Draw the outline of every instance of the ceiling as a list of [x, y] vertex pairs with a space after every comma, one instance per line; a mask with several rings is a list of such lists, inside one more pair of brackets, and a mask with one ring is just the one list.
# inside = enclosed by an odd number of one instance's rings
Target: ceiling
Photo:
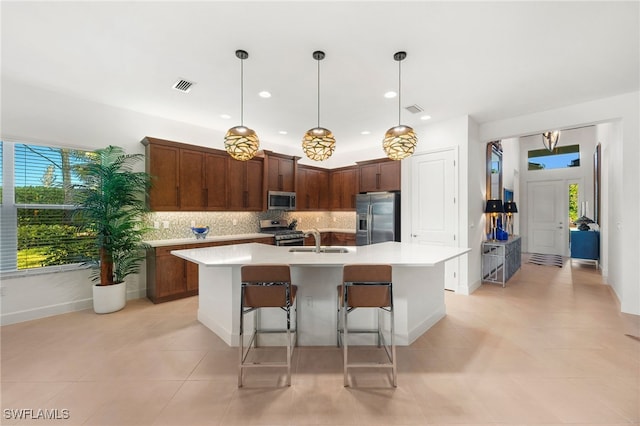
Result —
[[[137, 2], [2, 2], [2, 71], [4, 83], [12, 80], [101, 103], [222, 131], [240, 123], [240, 60], [233, 54], [237, 48], [247, 50], [250, 56], [244, 63], [244, 124], [256, 130], [264, 147], [284, 146], [301, 156], [300, 141], [305, 131], [317, 125], [317, 65], [311, 52], [322, 49], [327, 56], [320, 64], [320, 126], [332, 129], [337, 141], [337, 153], [380, 144], [386, 130], [398, 123], [398, 99], [386, 99], [382, 94], [398, 88], [398, 64], [392, 57], [397, 50], [408, 52], [402, 64], [402, 107], [417, 104], [425, 111], [417, 115], [402, 109], [402, 123], [418, 129], [428, 124], [468, 114], [479, 123], [550, 109], [638, 90], [640, 70], [639, 2], [343, 2], [198, 1], [194, 2], [141, 1]], [[171, 88], [179, 77], [196, 83], [187, 95]], [[264, 89], [273, 95], [266, 100], [257, 94]], [[426, 113], [432, 117], [427, 122], [419, 118]]]

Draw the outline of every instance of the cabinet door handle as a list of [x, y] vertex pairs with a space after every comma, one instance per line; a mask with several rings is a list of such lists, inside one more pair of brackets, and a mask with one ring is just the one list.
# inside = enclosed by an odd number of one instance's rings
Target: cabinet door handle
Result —
[[176, 186], [176, 197], [177, 205], [180, 206], [181, 204], [180, 187], [178, 186]]
[[280, 191], [283, 191], [283, 175], [279, 174], [281, 175], [278, 175], [278, 187]]
[[208, 188], [203, 188], [204, 206], [207, 207], [208, 207]]
[[243, 194], [243, 205], [245, 208], [248, 207], [248, 191], [244, 191]]
[[379, 189], [380, 189], [380, 182], [381, 178], [380, 180], [381, 175], [379, 173], [377, 174], [376, 175], [376, 188]]

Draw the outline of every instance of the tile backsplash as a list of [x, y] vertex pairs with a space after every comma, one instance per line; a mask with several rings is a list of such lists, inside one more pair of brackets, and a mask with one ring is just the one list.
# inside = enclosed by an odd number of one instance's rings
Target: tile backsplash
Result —
[[269, 211], [265, 212], [155, 212], [147, 215], [147, 226], [152, 230], [146, 235], [145, 240], [160, 240], [165, 239], [188, 238], [193, 236], [191, 230], [192, 222], [196, 225], [210, 226], [210, 236], [217, 236], [254, 233], [259, 232], [259, 221], [267, 219], [286, 219], [290, 221], [294, 219], [298, 220], [297, 229], [304, 230], [315, 228], [325, 229], [329, 228], [351, 230], [355, 230], [355, 212], [328, 212], [324, 211], [312, 212], [294, 212]]

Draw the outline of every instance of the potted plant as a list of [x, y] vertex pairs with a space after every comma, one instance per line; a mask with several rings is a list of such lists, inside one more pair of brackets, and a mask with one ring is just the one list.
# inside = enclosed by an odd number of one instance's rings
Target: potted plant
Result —
[[86, 162], [75, 166], [81, 183], [76, 186], [77, 205], [76, 216], [86, 228], [95, 234], [97, 247], [97, 258], [92, 262], [95, 268], [91, 278], [96, 283], [93, 287], [93, 304], [95, 313], [106, 313], [118, 311], [126, 305], [126, 288], [125, 279], [128, 275], [139, 272], [141, 262], [145, 257], [145, 250], [147, 246], [143, 241], [144, 234], [147, 230], [144, 224], [144, 213], [148, 212], [146, 200], [151, 184], [150, 176], [146, 173], [134, 171], [134, 165], [144, 159], [144, 154], [126, 154], [121, 147], [109, 146], [90, 153]]

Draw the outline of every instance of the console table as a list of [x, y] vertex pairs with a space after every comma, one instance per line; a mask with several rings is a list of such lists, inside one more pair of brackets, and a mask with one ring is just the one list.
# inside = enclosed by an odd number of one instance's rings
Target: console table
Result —
[[588, 231], [572, 230], [570, 233], [570, 251], [572, 260], [575, 259], [594, 262], [597, 270], [599, 267], [599, 231]]
[[491, 240], [483, 241], [482, 246], [482, 278], [483, 282], [500, 283], [504, 288], [506, 283], [515, 273], [521, 266], [521, 238], [518, 236], [512, 236], [507, 240]]

